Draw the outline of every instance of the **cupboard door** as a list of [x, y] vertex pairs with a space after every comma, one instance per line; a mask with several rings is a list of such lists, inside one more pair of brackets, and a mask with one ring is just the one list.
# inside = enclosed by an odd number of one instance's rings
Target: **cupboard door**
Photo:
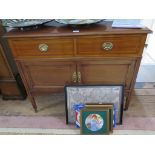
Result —
[[4, 52], [0, 43], [0, 80], [5, 79], [13, 79], [13, 76], [9, 67], [9, 65], [7, 61], [5, 55], [4, 57]]
[[76, 71], [76, 65], [73, 63], [75, 62], [55, 61], [42, 60], [44, 61], [31, 60], [33, 61], [24, 61], [20, 62], [24, 76], [30, 90], [30, 91], [35, 93], [36, 91], [39, 92], [62, 92], [64, 89], [64, 85], [74, 83], [71, 81], [75, 80], [72, 78]]
[[90, 61], [82, 61], [78, 62], [78, 67], [77, 67], [80, 80], [78, 80], [80, 83], [85, 84], [124, 84], [126, 89], [129, 89], [133, 77], [134, 71], [135, 66], [136, 62], [134, 59], [120, 59], [117, 58], [113, 59], [105, 59], [94, 61], [96, 60]]

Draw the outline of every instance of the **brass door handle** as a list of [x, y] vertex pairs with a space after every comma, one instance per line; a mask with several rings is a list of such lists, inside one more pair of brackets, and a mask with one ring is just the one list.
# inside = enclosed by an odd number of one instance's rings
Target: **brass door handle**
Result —
[[102, 45], [102, 49], [107, 50], [105, 51], [110, 51], [113, 47], [113, 43], [109, 42], [104, 42]]
[[46, 44], [39, 44], [38, 49], [42, 52], [47, 52], [48, 50], [48, 45]]
[[72, 76], [72, 80], [75, 84], [77, 81], [77, 75], [75, 71]]
[[81, 83], [81, 72], [78, 72], [78, 76], [77, 77], [78, 83]]

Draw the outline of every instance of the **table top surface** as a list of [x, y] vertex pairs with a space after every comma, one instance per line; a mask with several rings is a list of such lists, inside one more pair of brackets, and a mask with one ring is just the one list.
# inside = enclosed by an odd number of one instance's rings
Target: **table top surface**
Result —
[[145, 27], [146, 28], [112, 28], [112, 21], [103, 21], [98, 23], [89, 25], [79, 25], [75, 26], [71, 25], [67, 25], [59, 24], [55, 22], [52, 22], [46, 25], [40, 26], [37, 28], [27, 28], [22, 30], [18, 29], [12, 29], [9, 31], [5, 33], [3, 37], [9, 38], [28, 37], [39, 37], [62, 36], [72, 36], [91, 35], [105, 35], [112, 34], [110, 35], [117, 34], [144, 34], [151, 33], [153, 32], [149, 29]]

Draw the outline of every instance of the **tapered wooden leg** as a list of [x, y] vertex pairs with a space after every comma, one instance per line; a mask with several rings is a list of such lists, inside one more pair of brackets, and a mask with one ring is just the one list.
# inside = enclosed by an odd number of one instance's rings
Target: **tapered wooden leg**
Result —
[[125, 105], [124, 110], [128, 110], [129, 104], [129, 99], [127, 97]]
[[25, 69], [23, 69], [21, 64], [20, 61], [17, 60], [16, 63], [17, 66], [22, 79], [27, 93], [29, 99], [32, 105], [35, 112], [39, 112], [37, 110], [37, 106], [35, 100], [30, 91], [30, 88], [28, 87], [28, 83], [25, 78], [23, 71]]
[[139, 58], [138, 58], [136, 63], [135, 70], [133, 77], [133, 79], [131, 84], [130, 91], [126, 100], [125, 109], [123, 110], [128, 110], [129, 104], [130, 106], [130, 101], [132, 96], [132, 92], [133, 92], [136, 81], [136, 79], [140, 65], [140, 64], [142, 57], [141, 57]]
[[126, 100], [125, 106], [124, 110], [128, 110], [128, 109], [130, 102], [131, 95], [129, 94]]
[[28, 95], [29, 99], [30, 100], [32, 105], [35, 112], [38, 112], [37, 107], [37, 105], [33, 96], [32, 95]]

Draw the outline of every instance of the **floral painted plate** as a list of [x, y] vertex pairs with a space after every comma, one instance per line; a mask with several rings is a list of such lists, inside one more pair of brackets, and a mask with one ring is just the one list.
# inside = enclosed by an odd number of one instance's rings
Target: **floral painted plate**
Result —
[[52, 19], [3, 19], [2, 22], [3, 26], [15, 28], [27, 27], [32, 26], [42, 25], [42, 24], [52, 21]]
[[104, 19], [55, 19], [55, 21], [57, 21], [59, 23], [63, 24], [76, 25], [90, 24], [97, 23], [103, 20]]

